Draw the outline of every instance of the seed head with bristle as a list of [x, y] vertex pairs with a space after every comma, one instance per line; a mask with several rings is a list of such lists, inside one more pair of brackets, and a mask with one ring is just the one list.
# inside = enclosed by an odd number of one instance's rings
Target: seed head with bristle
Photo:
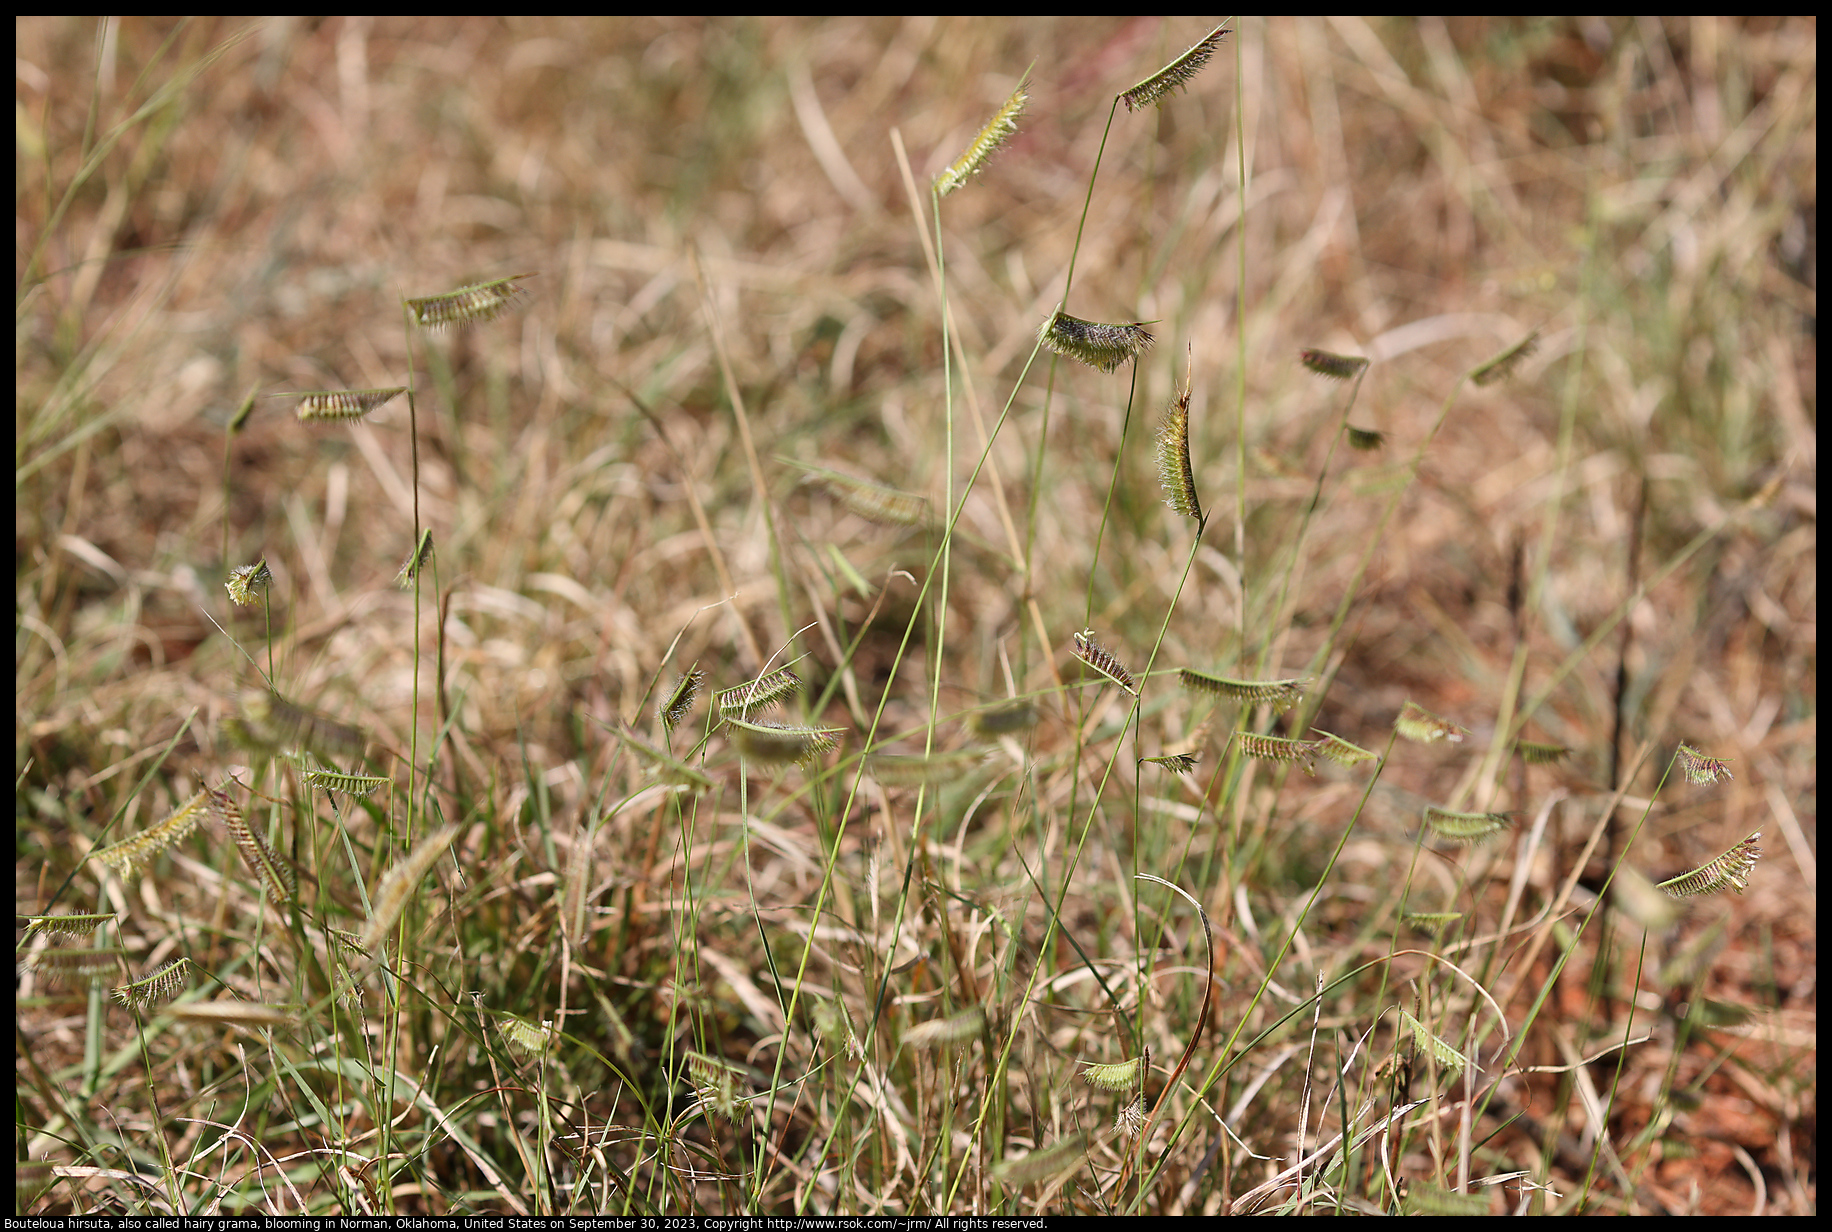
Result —
[[1028, 101], [1027, 75], [966, 149], [933, 183], [937, 196], [945, 196], [961, 187], [974, 175], [983, 169], [990, 157], [1016, 130], [1018, 121]]
[[1194, 520], [1200, 525], [1204, 520], [1194, 478], [1189, 439], [1191, 390], [1184, 388], [1167, 413], [1157, 435], [1157, 447], [1160, 482], [1166, 496], [1166, 503], [1176, 512]]
[[321, 391], [314, 391], [282, 396], [296, 398], [296, 417], [301, 422], [322, 422], [361, 419], [394, 398], [407, 391], [405, 386], [374, 389]]
[[1219, 26], [1186, 51], [1152, 75], [1122, 93], [1119, 98], [1131, 112], [1155, 104], [1162, 105], [1163, 99], [1173, 90], [1185, 86], [1206, 64], [1229, 32], [1223, 27]]
[[1155, 337], [1143, 328], [1143, 322], [1113, 324], [1089, 321], [1058, 311], [1040, 329], [1041, 341], [1053, 351], [1085, 363], [1104, 373], [1111, 373], [1127, 361], [1134, 360], [1153, 345]]
[[1659, 884], [1659, 888], [1676, 897], [1716, 893], [1725, 888], [1731, 888], [1741, 895], [1747, 888], [1749, 875], [1762, 853], [1757, 841], [1761, 832], [1756, 831], [1707, 864]]
[[1111, 652], [1107, 650], [1095, 639], [1091, 630], [1085, 630], [1074, 634], [1074, 648], [1076, 656], [1100, 673], [1133, 695], [1138, 694], [1138, 684], [1136, 678]]
[[492, 321], [508, 310], [525, 292], [520, 281], [536, 276], [532, 273], [522, 273], [487, 282], [469, 285], [441, 294], [409, 299], [405, 301], [416, 322], [424, 328], [460, 327]]
[[1426, 710], [1414, 702], [1407, 700], [1394, 724], [1399, 734], [1406, 739], [1420, 743], [1431, 743], [1441, 739], [1454, 743], [1461, 742], [1467, 730]]
[[1476, 386], [1486, 386], [1502, 380], [1511, 375], [1521, 361], [1531, 354], [1537, 345], [1538, 331], [1533, 331], [1512, 346], [1473, 369], [1469, 377]]
[[1370, 364], [1366, 357], [1342, 355], [1319, 349], [1302, 349], [1300, 356], [1302, 364], [1312, 372], [1333, 380], [1347, 380], [1360, 374]]

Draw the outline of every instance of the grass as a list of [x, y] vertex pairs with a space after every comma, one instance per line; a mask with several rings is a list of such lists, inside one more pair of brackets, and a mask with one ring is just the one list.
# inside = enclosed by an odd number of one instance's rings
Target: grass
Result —
[[21, 1213], [1157, 1213], [1246, 1212], [1808, 1213], [1815, 1207], [1815, 42], [1809, 22], [1658, 20], [1228, 22], [1230, 32], [1140, 21], [18, 21], [16, 1206]]

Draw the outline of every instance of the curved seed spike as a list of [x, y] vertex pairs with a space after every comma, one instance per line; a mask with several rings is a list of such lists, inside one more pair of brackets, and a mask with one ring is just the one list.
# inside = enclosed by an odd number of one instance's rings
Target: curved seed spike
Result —
[[1658, 884], [1659, 888], [1675, 897], [1682, 897], [1715, 893], [1727, 887], [1740, 894], [1747, 889], [1749, 875], [1762, 853], [1757, 841], [1761, 832], [1756, 831], [1704, 866]]
[[522, 273], [491, 281], [469, 285], [441, 294], [405, 300], [417, 323], [424, 328], [435, 329], [451, 326], [460, 327], [492, 321], [508, 310], [525, 292], [520, 281], [537, 276], [533, 273]]
[[753, 722], [727, 715], [724, 722], [742, 756], [753, 762], [776, 765], [808, 764], [838, 747], [834, 736], [841, 734], [841, 729], [824, 729]]
[[1134, 360], [1153, 345], [1155, 339], [1143, 326], [1143, 322], [1113, 324], [1089, 321], [1058, 311], [1040, 329], [1042, 342], [1053, 351], [1085, 363], [1104, 373], [1111, 373], [1128, 360]]
[[1449, 842], [1469, 844], [1485, 842], [1508, 828], [1513, 823], [1507, 813], [1492, 813], [1460, 812], [1428, 806], [1424, 810], [1423, 820], [1434, 835]]
[[1243, 754], [1258, 759], [1297, 764], [1309, 775], [1315, 775], [1314, 756], [1318, 751], [1316, 743], [1237, 730], [1236, 741]]
[[1149, 77], [1120, 94], [1119, 98], [1131, 112], [1155, 104], [1160, 105], [1171, 90], [1183, 87], [1203, 68], [1230, 31], [1221, 26], [1217, 27], [1178, 57]]
[[1531, 354], [1537, 344], [1539, 331], [1535, 330], [1506, 350], [1486, 361], [1471, 372], [1470, 379], [1476, 386], [1486, 386], [1507, 378], [1524, 358]]
[[1179, 668], [1179, 678], [1184, 687], [1200, 692], [1224, 696], [1240, 701], [1256, 704], [1265, 703], [1272, 705], [1282, 714], [1302, 699], [1304, 688], [1309, 682], [1306, 677], [1266, 681], [1241, 680], [1187, 668]]
[[982, 129], [969, 146], [934, 182], [934, 190], [938, 196], [945, 196], [961, 187], [974, 175], [983, 169], [990, 157], [1003, 142], [1016, 132], [1017, 122], [1028, 101], [1028, 72], [1013, 93]]
[[1138, 684], [1136, 678], [1115, 656], [1096, 641], [1091, 630], [1085, 630], [1074, 635], [1074, 646], [1076, 656], [1100, 673], [1130, 693], [1138, 695]]
[[1201, 525], [1204, 519], [1194, 478], [1189, 439], [1191, 391], [1187, 386], [1178, 396], [1166, 416], [1157, 436], [1157, 445], [1160, 482], [1166, 494], [1166, 503], [1176, 512], [1191, 518]]
[[1690, 782], [1697, 784], [1714, 784], [1719, 778], [1734, 779], [1725, 759], [1713, 758], [1688, 745], [1681, 743], [1677, 754], [1681, 768]]
[[1414, 702], [1407, 700], [1395, 721], [1395, 728], [1402, 737], [1418, 743], [1431, 743], [1441, 739], [1454, 743], [1461, 742], [1467, 730], [1426, 710]]
[[395, 397], [407, 391], [405, 386], [376, 389], [324, 391], [312, 391], [290, 395], [277, 395], [297, 398], [296, 417], [301, 422], [322, 422], [363, 418]]
[[1357, 376], [1368, 366], [1370, 361], [1365, 357], [1343, 355], [1319, 349], [1310, 348], [1300, 351], [1302, 365], [1314, 373], [1330, 379], [1341, 381]]

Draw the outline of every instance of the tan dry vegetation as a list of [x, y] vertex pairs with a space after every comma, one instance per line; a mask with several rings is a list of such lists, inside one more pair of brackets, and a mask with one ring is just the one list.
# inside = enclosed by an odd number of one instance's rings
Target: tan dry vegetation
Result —
[[[129, 1009], [25, 969], [17, 1025], [21, 1212], [1192, 1213], [1224, 1209], [1396, 1209], [1483, 1177], [1482, 1210], [1808, 1214], [1816, 1202], [1816, 26], [1809, 20], [1244, 21], [1186, 88], [1101, 133], [1116, 96], [1206, 33], [1179, 20], [17, 20], [16, 883], [20, 913], [116, 911], [122, 985], [188, 956], [188, 998], [248, 1003], [241, 1029]], [[365, 769], [394, 783], [365, 802], [329, 796], [235, 739], [271, 656], [281, 693], [365, 734]], [[130, 883], [84, 859], [235, 775], [245, 816], [297, 871], [297, 907], [277, 906], [220, 826], [188, 833]], [[837, 749], [798, 769], [745, 764], [708, 717], [710, 694], [789, 665], [807, 684], [765, 720], [838, 731]], [[1590, 911], [1606, 878], [1692, 869], [1762, 830], [1749, 893], [1704, 899], [1675, 920]], [[1157, 345], [1111, 375], [1032, 353], [1074, 261], [1069, 313], [1149, 326]], [[944, 522], [1010, 401], [941, 568], [936, 529], [883, 525], [809, 475], [831, 471], [921, 496]], [[1309, 1153], [1400, 1108], [1401, 1009], [1480, 1062], [1463, 1081], [1417, 1061], [1404, 1126], [1333, 1159]], [[404, 332], [399, 300], [535, 270], [500, 321], [440, 334]], [[950, 367], [927, 188], [1029, 72], [1019, 129], [940, 210]], [[1187, 375], [1203, 531], [1165, 507], [1151, 437]], [[223, 444], [245, 394], [397, 386], [417, 385], [361, 423], [302, 425], [272, 396]], [[1306, 739], [1313, 723], [1386, 757], [1376, 768], [1241, 760], [1236, 724]], [[1285, 720], [1176, 687], [1175, 667], [1314, 684]], [[1473, 849], [1418, 845], [1424, 806], [1512, 813], [1510, 832]], [[1076, 1077], [1150, 1048], [1147, 1139], [1116, 1096]], [[352, 949], [415, 848], [447, 824], [378, 954]], [[1008, 695], [1033, 699], [1035, 727], [976, 740], [963, 717]], [[1390, 743], [1408, 699], [1470, 730], [1462, 743]], [[1729, 760], [1735, 779], [1704, 788], [1665, 773], [1680, 740]], [[1142, 681], [1138, 704], [1073, 658], [1081, 628]], [[1539, 344], [1505, 383], [1458, 386], [1470, 369], [1536, 329]], [[1307, 346], [1372, 358], [1359, 382], [1327, 383], [1298, 363]], [[707, 686], [670, 741], [655, 708], [696, 662]], [[265, 558], [271, 609], [230, 607], [224, 576]], [[437, 549], [419, 595], [394, 585], [419, 518]], [[1212, 1001], [1197, 913], [1137, 873], [1183, 886], [1214, 922]], [[1440, 941], [1399, 922], [1404, 908], [1467, 913]], [[1575, 750], [1556, 767], [1507, 760], [1515, 736]], [[1145, 762], [1195, 737], [1202, 758], [1187, 777]], [[1698, 942], [1716, 954], [1685, 979], [1657, 973]], [[1387, 435], [1369, 454], [1335, 440], [1348, 421]]]

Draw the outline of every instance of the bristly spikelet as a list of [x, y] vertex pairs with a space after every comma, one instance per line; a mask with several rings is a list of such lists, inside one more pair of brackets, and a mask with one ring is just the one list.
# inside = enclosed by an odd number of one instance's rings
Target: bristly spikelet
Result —
[[1535, 330], [1506, 350], [1486, 361], [1471, 372], [1470, 379], [1476, 386], [1486, 386], [1507, 378], [1524, 358], [1531, 354], [1537, 344], [1539, 331]]
[[246, 734], [257, 747], [289, 752], [308, 751], [330, 760], [336, 754], [359, 756], [365, 741], [358, 730], [264, 689], [255, 689], [243, 692], [241, 703]]
[[1258, 759], [1297, 764], [1309, 775], [1315, 775], [1314, 757], [1318, 750], [1315, 742], [1237, 731], [1235, 740], [1243, 754]]
[[251, 606], [257, 604], [259, 594], [264, 593], [271, 587], [273, 577], [264, 559], [255, 564], [240, 566], [232, 571], [225, 583], [226, 590], [232, 602], [239, 606]]
[[1413, 1036], [1415, 1046], [1429, 1053], [1439, 1067], [1461, 1073], [1469, 1064], [1468, 1059], [1448, 1043], [1430, 1031], [1417, 1018], [1403, 1010], [1399, 1010], [1399, 1027]]
[[755, 712], [779, 703], [799, 690], [803, 682], [789, 669], [781, 669], [738, 686], [719, 691], [716, 695], [717, 706], [722, 716], [744, 718]]
[[1137, 695], [1138, 687], [1136, 678], [1115, 656], [1096, 641], [1091, 629], [1074, 634], [1074, 652], [1077, 657], [1128, 692]]
[[1346, 435], [1350, 447], [1360, 452], [1369, 452], [1380, 448], [1385, 444], [1386, 434], [1379, 431], [1346, 425]]
[[1206, 64], [1229, 32], [1223, 27], [1218, 26], [1184, 53], [1149, 77], [1123, 92], [1119, 97], [1131, 112], [1155, 104], [1160, 105], [1171, 90], [1184, 87]]
[[274, 906], [284, 911], [294, 897], [296, 885], [292, 870], [281, 862], [260, 833], [248, 826], [239, 807], [227, 793], [206, 789], [210, 798], [212, 811], [232, 836], [245, 861], [263, 881], [267, 896]]
[[680, 676], [659, 708], [659, 715], [665, 730], [671, 732], [691, 711], [704, 681], [705, 673], [696, 663]]
[[754, 722], [727, 715], [723, 720], [734, 744], [746, 760], [768, 765], [809, 764], [835, 749], [841, 729], [825, 729]]
[[1423, 815], [1424, 823], [1436, 837], [1453, 843], [1472, 844], [1486, 842], [1512, 825], [1509, 815], [1502, 813], [1459, 812], [1426, 805]]
[[1143, 758], [1144, 762], [1162, 765], [1176, 774], [1189, 774], [1193, 771], [1199, 759], [1199, 754], [1195, 752], [1180, 753], [1159, 755]]
[[751, 1096], [739, 1094], [739, 1084], [747, 1079], [747, 1072], [735, 1064], [702, 1053], [690, 1051], [686, 1056], [689, 1077], [702, 1103], [716, 1113], [734, 1122], [750, 1107]]
[[1189, 431], [1191, 391], [1186, 387], [1178, 396], [1166, 416], [1156, 437], [1160, 482], [1166, 494], [1166, 502], [1175, 512], [1190, 517], [1200, 525], [1204, 519], [1194, 479], [1190, 450]]
[[339, 793], [362, 797], [367, 797], [388, 784], [389, 780], [386, 776], [362, 775], [317, 768], [302, 772], [302, 777], [308, 785], [331, 793]]
[[1376, 759], [1377, 755], [1370, 751], [1329, 732], [1312, 728], [1322, 739], [1314, 743], [1316, 751], [1322, 756], [1343, 765], [1353, 765], [1363, 761]]
[[1462, 912], [1408, 912], [1403, 915], [1404, 922], [1414, 928], [1433, 936], [1439, 936], [1450, 926], [1462, 918]]
[[503, 1013], [496, 1016], [497, 1026], [511, 1047], [526, 1053], [544, 1052], [552, 1042], [553, 1026], [551, 1020], [544, 1020], [539, 1024], [512, 1014]]
[[1112, 373], [1123, 363], [1135, 359], [1153, 345], [1154, 337], [1143, 328], [1143, 322], [1116, 324], [1086, 321], [1058, 310], [1041, 328], [1040, 336], [1044, 344], [1055, 352], [1083, 362], [1104, 373]]
[[30, 916], [22, 938], [29, 938], [34, 932], [42, 932], [52, 936], [83, 937], [91, 936], [101, 925], [115, 921], [117, 912]]
[[424, 528], [418, 543], [397, 574], [396, 580], [399, 587], [404, 590], [412, 589], [415, 580], [433, 557], [433, 536], [430, 528]]
[[435, 329], [451, 326], [460, 327], [492, 321], [508, 310], [525, 291], [520, 282], [536, 274], [522, 273], [491, 281], [466, 286], [441, 294], [405, 300], [416, 322], [424, 328]]
[[1734, 779], [1725, 759], [1713, 758], [1688, 745], [1681, 743], [1678, 748], [1678, 757], [1681, 768], [1688, 780], [1695, 784], [1713, 784], [1720, 778]]
[[29, 952], [21, 960], [21, 971], [28, 970], [51, 982], [71, 985], [98, 982], [110, 974], [119, 972], [126, 954], [119, 946], [86, 948], [55, 947]]
[[934, 190], [938, 197], [944, 196], [961, 187], [984, 167], [989, 158], [1003, 142], [1016, 132], [1017, 122], [1028, 101], [1028, 74], [965, 150], [934, 182]]
[[823, 487], [848, 510], [869, 521], [881, 524], [906, 527], [924, 526], [930, 523], [930, 504], [926, 498], [916, 494], [872, 483], [833, 471], [819, 471], [809, 473], [809, 478]]
[[983, 1031], [986, 1021], [984, 1008], [974, 1005], [946, 1017], [929, 1020], [912, 1026], [903, 1034], [903, 1044], [913, 1049], [935, 1048], [948, 1043], [958, 1043], [978, 1037]]
[[994, 739], [1006, 735], [1013, 735], [1029, 730], [1038, 721], [1036, 704], [1027, 698], [1014, 698], [988, 705], [974, 712], [967, 720], [968, 729], [976, 736], [983, 739]]
[[213, 1001], [195, 1001], [172, 1006], [166, 1012], [178, 1019], [205, 1025], [217, 1025], [252, 1031], [282, 1027], [297, 1027], [301, 1022], [298, 1006], [227, 1000]]
[[110, 846], [91, 853], [91, 857], [108, 866], [125, 879], [130, 878], [156, 856], [182, 840], [204, 818], [208, 795], [207, 791], [199, 791], [170, 815], [150, 828]]
[[1300, 356], [1303, 366], [1314, 373], [1332, 380], [1342, 381], [1355, 377], [1368, 367], [1370, 361], [1366, 357], [1342, 355], [1313, 348], [1301, 350]]
[[1309, 682], [1307, 678], [1261, 681], [1238, 680], [1189, 668], [1179, 668], [1179, 679], [1183, 686], [1195, 691], [1218, 695], [1253, 704], [1270, 704], [1280, 713], [1287, 711], [1302, 699], [1304, 688]]
[[1521, 740], [1516, 742], [1515, 751], [1526, 765], [1543, 765], [1556, 763], [1570, 754], [1572, 750], [1565, 746]]
[[994, 1176], [1007, 1185], [1019, 1186], [1051, 1180], [1073, 1169], [1079, 1169], [1088, 1158], [1092, 1142], [1091, 1136], [1085, 1133], [1076, 1133], [1020, 1157], [1005, 1159], [994, 1167]]
[[121, 1005], [142, 1009], [146, 1008], [156, 1001], [163, 1001], [177, 995], [184, 987], [191, 963], [187, 957], [180, 957], [166, 964], [144, 979], [110, 989], [111, 994]]
[[1402, 737], [1418, 743], [1431, 743], [1441, 739], [1454, 743], [1461, 742], [1467, 730], [1426, 710], [1414, 702], [1407, 700], [1395, 721], [1395, 728]]
[[1147, 1047], [1139, 1057], [1121, 1063], [1088, 1063], [1080, 1074], [1082, 1080], [1099, 1089], [1110, 1091], [1123, 1091], [1132, 1089], [1141, 1083], [1150, 1066], [1150, 1051]]
[[882, 784], [889, 786], [931, 786], [959, 782], [982, 763], [983, 753], [978, 749], [926, 754], [875, 754], [867, 761], [870, 774]]
[[457, 837], [461, 829], [456, 824], [448, 824], [423, 840], [406, 857], [395, 864], [384, 877], [374, 898], [372, 914], [358, 942], [363, 949], [373, 951], [398, 923], [409, 898], [422, 889], [421, 883]]
[[395, 397], [406, 392], [406, 386], [376, 389], [324, 391], [313, 391], [281, 396], [297, 398], [296, 415], [299, 422], [322, 422], [361, 419]]
[[1753, 833], [1704, 866], [1659, 883], [1659, 888], [1676, 898], [1715, 893], [1727, 887], [1740, 894], [1747, 890], [1749, 874], [1762, 853], [1757, 841], [1761, 836], [1759, 831]]

